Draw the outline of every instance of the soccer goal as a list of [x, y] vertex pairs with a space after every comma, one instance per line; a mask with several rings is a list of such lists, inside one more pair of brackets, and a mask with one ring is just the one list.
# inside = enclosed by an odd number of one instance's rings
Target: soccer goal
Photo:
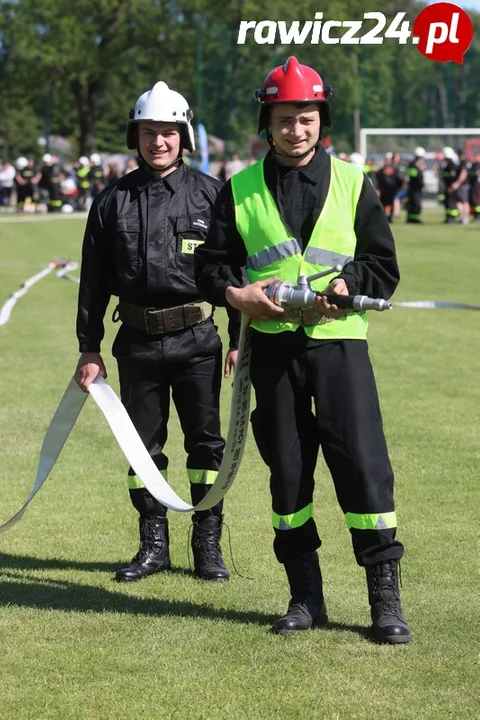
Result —
[[377, 161], [388, 152], [399, 153], [402, 157], [413, 156], [415, 147], [422, 146], [428, 154], [440, 153], [445, 146], [450, 146], [456, 151], [461, 148], [467, 155], [468, 159], [473, 160], [475, 153], [480, 152], [480, 128], [361, 128], [360, 133], [360, 153], [366, 158], [372, 158]]

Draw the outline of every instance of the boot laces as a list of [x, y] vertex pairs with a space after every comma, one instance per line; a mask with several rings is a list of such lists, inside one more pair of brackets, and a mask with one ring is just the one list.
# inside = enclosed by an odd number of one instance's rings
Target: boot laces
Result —
[[142, 537], [141, 543], [139, 549], [136, 554], [132, 559], [131, 563], [133, 564], [137, 563], [141, 564], [145, 560], [153, 553], [157, 553], [161, 550], [164, 543], [164, 539], [157, 535], [155, 531], [152, 531], [152, 526], [148, 518], [145, 518], [142, 523], [141, 531]]
[[375, 604], [381, 607], [383, 614], [387, 614], [398, 617], [401, 612], [399, 595], [392, 566], [388, 565], [385, 569], [388, 571], [384, 573], [380, 571], [373, 572], [372, 593]]
[[[206, 553], [211, 560], [213, 558], [215, 563], [221, 555], [221, 550], [219, 542], [221, 533], [220, 528], [216, 531], [214, 531], [217, 535], [216, 539], [211, 541], [216, 543], [215, 549], [207, 546]], [[228, 534], [228, 541], [230, 557], [234, 571], [240, 577], [246, 579], [253, 580], [253, 578], [248, 576], [242, 575], [238, 570], [234, 560], [231, 539], [231, 535], [230, 528], [224, 520], [222, 526], [222, 527], [226, 529]], [[193, 529], [193, 523], [189, 528], [187, 539], [187, 554], [190, 572], [192, 570], [192, 564], [190, 552], [190, 541]], [[198, 531], [203, 529], [197, 525], [197, 537], [198, 535]], [[212, 530], [204, 531], [202, 532], [210, 534]], [[201, 543], [195, 544], [203, 549], [203, 547], [199, 544]]]
[[218, 564], [221, 558], [220, 537], [220, 529], [205, 529], [197, 524], [194, 540], [195, 547], [202, 552], [206, 559], [215, 563]]

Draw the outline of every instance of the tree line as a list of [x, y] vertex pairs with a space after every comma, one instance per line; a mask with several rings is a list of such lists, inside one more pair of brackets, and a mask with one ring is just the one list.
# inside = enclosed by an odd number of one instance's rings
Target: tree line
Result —
[[[436, 63], [424, 58], [410, 42], [404, 45], [390, 39], [379, 45], [326, 45], [305, 40], [304, 44], [256, 43], [250, 32], [242, 45], [237, 43], [241, 21], [267, 20], [286, 23], [312, 21], [319, 7], [309, 0], [265, 0], [260, 10], [253, 0], [83, 0], [0, 0], [0, 157], [42, 153], [37, 138], [56, 134], [70, 139], [75, 155], [125, 151], [125, 128], [129, 110], [139, 95], [161, 79], [186, 96], [206, 130], [240, 149], [256, 131], [258, 111], [252, 98], [268, 71], [294, 53], [302, 63], [311, 64], [334, 89], [332, 108], [334, 123], [332, 135], [337, 150], [355, 149], [355, 117], [363, 127], [478, 127], [480, 123], [480, 102], [477, 83], [480, 76], [480, 13], [469, 13], [475, 28], [474, 40], [462, 64]], [[345, 20], [361, 19], [368, 8], [359, 0], [328, 0], [321, 5], [324, 19]], [[389, 21], [402, 11], [412, 27], [415, 17], [425, 5], [411, 0], [386, 0], [380, 8]], [[364, 20], [364, 31], [374, 26], [373, 21]]]

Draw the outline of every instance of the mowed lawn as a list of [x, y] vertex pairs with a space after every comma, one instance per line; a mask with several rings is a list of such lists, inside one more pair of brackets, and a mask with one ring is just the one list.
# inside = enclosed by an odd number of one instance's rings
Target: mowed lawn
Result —
[[[29, 719], [51, 718], [221, 720], [225, 719], [334, 720], [373, 719], [460, 720], [480, 717], [478, 685], [478, 501], [480, 382], [480, 312], [394, 308], [393, 312], [372, 314], [369, 341], [378, 382], [386, 432], [395, 472], [399, 536], [407, 548], [402, 565], [402, 599], [414, 640], [407, 646], [378, 646], [368, 638], [369, 614], [364, 571], [355, 565], [348, 533], [322, 459], [317, 469], [316, 516], [324, 545], [320, 552], [330, 624], [327, 628], [289, 639], [268, 633], [273, 620], [285, 611], [289, 594], [284, 572], [273, 556], [268, 477], [250, 434], [243, 466], [225, 504], [235, 563], [242, 575], [223, 585], [198, 582], [190, 575], [187, 551], [189, 515], [170, 513], [173, 570], [130, 585], [114, 583], [114, 570], [130, 559], [137, 549], [137, 520], [125, 487], [126, 463], [94, 402], [88, 401], [50, 477], [20, 523], [0, 538], [0, 651], [2, 655], [0, 718]], [[0, 522], [6, 521], [23, 503], [32, 486], [44, 433], [78, 359], [75, 326], [77, 285], [50, 274], [19, 300], [7, 325], [0, 327]], [[423, 228], [398, 223], [394, 228], [403, 277], [395, 300], [453, 300], [480, 304], [480, 226], [443, 226], [440, 212], [429, 212]], [[0, 221], [0, 307], [22, 282], [57, 257], [79, 260], [84, 219]], [[168, 445], [171, 483], [188, 500], [182, 438], [176, 418], [172, 417]], [[104, 355], [112, 386], [118, 390], [115, 364], [109, 352], [115, 329], [108, 318]], [[223, 387], [223, 428], [227, 427], [231, 381]], [[232, 570], [227, 532], [223, 542], [225, 560]], [[225, 328], [223, 311], [217, 311], [222, 333]]]

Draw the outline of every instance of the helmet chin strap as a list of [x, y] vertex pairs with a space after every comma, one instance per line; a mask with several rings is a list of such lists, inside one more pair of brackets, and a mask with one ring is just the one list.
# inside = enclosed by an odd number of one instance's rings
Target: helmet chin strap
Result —
[[136, 144], [137, 155], [139, 160], [139, 165], [143, 165], [143, 167], [149, 171], [153, 172], [163, 172], [169, 169], [183, 159], [183, 148], [182, 137], [180, 144], [179, 153], [176, 159], [167, 166], [161, 169], [160, 171], [156, 167], [150, 165], [147, 161], [141, 154], [139, 145], [138, 134], [138, 129], [136, 128], [135, 136]]
[[139, 148], [137, 146], [137, 154], [140, 161], [146, 169], [152, 172], [160, 172], [162, 173], [169, 169], [178, 163], [183, 160], [182, 153], [182, 148], [180, 148], [179, 154], [175, 160], [165, 167], [160, 170], [149, 164], [143, 157], [140, 152]]

